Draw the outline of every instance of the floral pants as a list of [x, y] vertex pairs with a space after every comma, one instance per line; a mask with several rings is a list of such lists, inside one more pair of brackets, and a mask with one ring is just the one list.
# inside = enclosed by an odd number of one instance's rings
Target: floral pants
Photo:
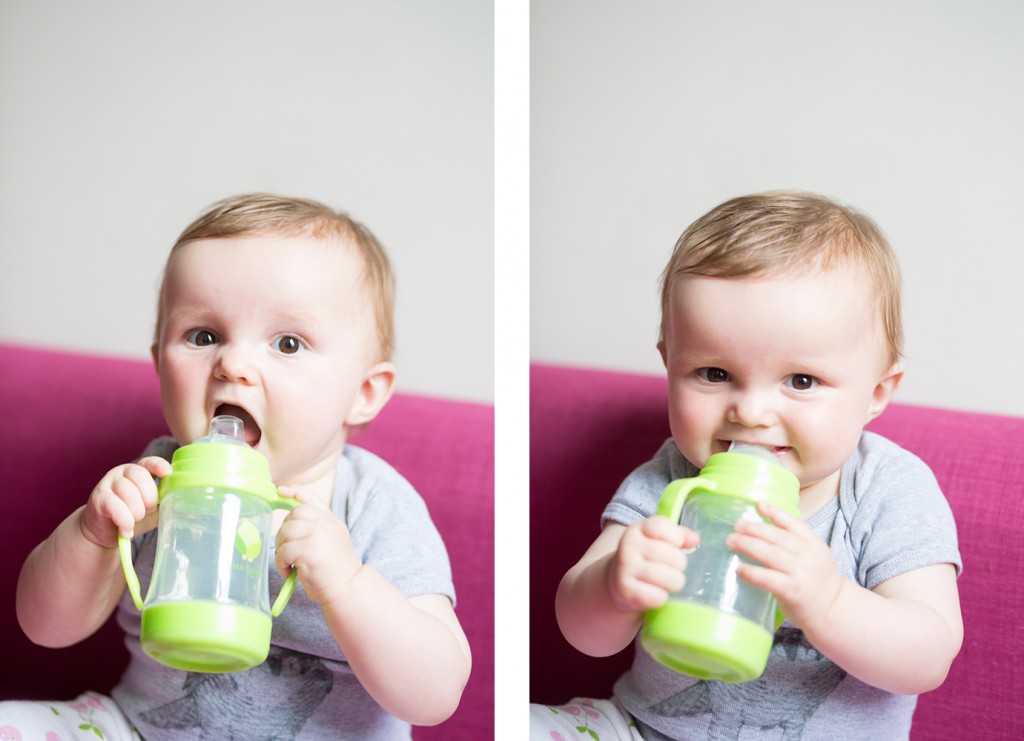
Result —
[[80, 739], [111, 741], [140, 741], [140, 737], [111, 698], [88, 691], [73, 701], [0, 701], [0, 741], [70, 741]]
[[576, 698], [564, 706], [530, 705], [530, 737], [531, 741], [624, 741], [642, 741], [634, 721], [615, 699], [607, 700], [598, 700], [586, 698]]

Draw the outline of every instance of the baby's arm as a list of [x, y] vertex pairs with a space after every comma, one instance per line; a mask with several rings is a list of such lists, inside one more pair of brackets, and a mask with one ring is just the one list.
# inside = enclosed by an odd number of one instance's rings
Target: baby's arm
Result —
[[153, 476], [163, 476], [170, 472], [170, 464], [161, 458], [150, 457], [133, 464], [118, 466], [106, 474], [93, 490], [87, 503], [68, 516], [53, 533], [28, 555], [20, 573], [16, 596], [16, 610], [21, 628], [33, 642], [44, 646], [59, 647], [71, 645], [90, 635], [103, 624], [113, 611], [125, 587], [117, 547], [118, 531], [127, 535], [151, 529], [155, 523], [153, 515], [157, 504], [157, 491]]
[[591, 656], [607, 656], [622, 650], [633, 640], [642, 622], [644, 611], [664, 605], [670, 593], [682, 588], [686, 556], [682, 549], [694, 546], [700, 541], [695, 533], [660, 516], [653, 516], [627, 527], [613, 522], [607, 523], [601, 533], [577, 564], [568, 571], [560, 583], [556, 597], [556, 616], [564, 636], [578, 650]]
[[456, 709], [469, 675], [471, 660], [469, 645], [448, 598], [437, 594], [407, 598], [373, 567], [362, 563], [352, 544], [346, 524], [299, 487], [285, 487], [281, 492], [294, 495], [302, 503], [290, 514], [278, 532], [277, 568], [284, 575], [293, 564], [308, 597], [321, 605], [326, 624], [365, 689], [390, 714], [417, 725], [432, 725], [445, 721]]
[[743, 578], [776, 594], [783, 612], [804, 631], [811, 644], [842, 668], [868, 684], [893, 692], [916, 695], [940, 686], [961, 646], [963, 631], [954, 567], [950, 564], [936, 564], [904, 573], [868, 590], [840, 576], [828, 546], [801, 521], [766, 503], [760, 504], [761, 512], [778, 526], [748, 522], [737, 524], [738, 534], [729, 537], [733, 548], [761, 562], [764, 566], [744, 565], [739, 572]]
[[407, 598], [371, 566], [364, 565], [351, 580], [347, 590], [339, 594], [338, 601], [322, 605], [327, 624], [360, 681], [379, 704], [395, 716], [417, 725], [434, 725], [447, 719], [456, 709], [469, 676], [471, 661], [469, 645], [448, 598], [437, 594]]

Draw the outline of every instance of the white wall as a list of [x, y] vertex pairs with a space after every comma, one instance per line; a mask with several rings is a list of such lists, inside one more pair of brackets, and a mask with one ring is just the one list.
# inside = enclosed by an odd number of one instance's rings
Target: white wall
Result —
[[494, 75], [492, 6], [473, 0], [302, 0], [292, 3], [242, 1], [150, 3], [7, 0], [0, 4], [0, 340], [147, 358], [158, 281], [167, 250], [181, 230], [211, 202], [231, 194], [261, 189], [315, 198], [347, 211], [371, 227], [389, 250], [398, 279], [397, 335], [400, 390], [483, 401], [493, 400]]
[[558, 0], [531, 6], [531, 354], [537, 360], [661, 373], [655, 345], [658, 316], [657, 279], [679, 234], [691, 221], [727, 197], [770, 189], [795, 187], [824, 193], [866, 211], [880, 224], [899, 254], [904, 275], [907, 371], [898, 401], [1024, 416], [1024, 288], [1024, 230], [1017, 224], [1024, 211], [1024, 5], [1009, 0], [869, 2], [711, 2]]

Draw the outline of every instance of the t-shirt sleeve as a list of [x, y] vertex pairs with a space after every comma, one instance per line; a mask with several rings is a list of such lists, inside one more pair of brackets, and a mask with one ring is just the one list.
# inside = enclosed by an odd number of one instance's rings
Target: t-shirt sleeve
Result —
[[946, 563], [954, 565], [958, 575], [962, 569], [955, 523], [951, 510], [932, 471], [922, 460], [883, 438], [866, 434], [858, 451], [861, 459], [852, 481], [845, 482], [840, 491], [841, 511], [853, 513], [847, 524], [852, 550], [857, 556], [857, 581], [871, 590], [891, 578], [925, 566]]
[[[358, 483], [347, 499], [345, 518], [354, 546], [364, 563], [370, 564], [406, 597], [428, 594], [444, 594], [455, 604], [455, 593], [447, 551], [422, 498], [403, 477], [378, 458], [362, 450], [353, 452], [352, 461], [357, 474]], [[379, 469], [387, 467], [367, 476], [367, 468]]]
[[169, 436], [161, 436], [150, 441], [138, 459], [151, 456], [159, 456], [170, 462], [175, 451], [179, 447], [174, 439]]
[[662, 445], [651, 460], [638, 467], [624, 480], [603, 512], [601, 523], [602, 527], [610, 521], [628, 526], [655, 514], [659, 500], [666, 486], [673, 480], [697, 475], [697, 469], [682, 456], [672, 439], [668, 439]]

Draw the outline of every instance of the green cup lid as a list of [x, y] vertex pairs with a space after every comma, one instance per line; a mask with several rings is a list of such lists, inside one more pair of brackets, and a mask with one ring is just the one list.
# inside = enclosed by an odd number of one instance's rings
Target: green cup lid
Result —
[[270, 476], [269, 463], [265, 457], [244, 442], [242, 421], [235, 416], [224, 415], [213, 418], [209, 435], [191, 444], [180, 447], [174, 452], [171, 463], [172, 472], [160, 480], [158, 494], [160, 499], [176, 490], [212, 487], [224, 488], [253, 495], [272, 503], [277, 503], [280, 498]]
[[731, 451], [713, 454], [701, 471], [700, 478], [720, 482], [715, 492], [754, 502], [765, 500], [799, 518], [799, 495], [800, 485], [797, 477], [776, 460], [770, 452], [750, 446], [740, 447], [734, 445]]

